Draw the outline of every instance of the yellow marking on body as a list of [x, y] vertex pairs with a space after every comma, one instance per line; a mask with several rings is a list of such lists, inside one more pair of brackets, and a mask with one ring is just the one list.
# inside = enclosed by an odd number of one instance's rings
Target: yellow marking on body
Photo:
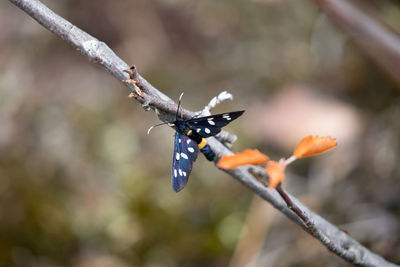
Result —
[[193, 130], [188, 130], [188, 133], [187, 131], [186, 135], [190, 135], [192, 131]]
[[204, 138], [203, 137], [201, 141], [198, 145], [198, 148], [201, 149], [205, 147], [207, 143], [206, 139]]

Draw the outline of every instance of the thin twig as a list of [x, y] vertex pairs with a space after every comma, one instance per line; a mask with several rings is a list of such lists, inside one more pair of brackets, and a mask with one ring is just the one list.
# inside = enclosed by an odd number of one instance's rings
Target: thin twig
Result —
[[300, 208], [295, 205], [291, 200], [290, 198], [282, 188], [280, 183], [276, 189], [277, 191], [290, 209], [305, 223], [305, 225], [309, 224], [309, 220], [308, 219], [303, 213], [300, 209]]
[[374, 61], [388, 74], [400, 89], [400, 35], [392, 28], [378, 17], [378, 14], [365, 4], [369, 1], [341, 0], [313, 0], [329, 18], [340, 28]]
[[[27, 13], [43, 26], [61, 38], [87, 57], [93, 62], [99, 64], [122, 82], [129, 78], [124, 71], [130, 67], [116, 55], [105, 43], [100, 41], [88, 34], [53, 12], [38, 0], [8, 0]], [[362, 266], [395, 266], [378, 255], [372, 252], [363, 246], [332, 224], [310, 210], [296, 199], [288, 194], [294, 205], [296, 205], [308, 217], [314, 228], [324, 233], [324, 236], [317, 237], [324, 244], [335, 244], [336, 249], [334, 252], [348, 262]], [[246, 166], [235, 169], [226, 171], [230, 175], [267, 201], [293, 221], [302, 227], [306, 229], [303, 222], [286, 204], [275, 190], [268, 189], [255, 179], [249, 172], [250, 166]], [[162, 121], [172, 120], [177, 108], [176, 103], [149, 83], [137, 72], [134, 80], [144, 96], [135, 98], [146, 110], [150, 109], [155, 110]], [[220, 156], [224, 154], [233, 154], [230, 150], [215, 138], [209, 138], [208, 142], [215, 153]], [[188, 118], [194, 116], [193, 112], [185, 109], [183, 117]], [[129, 88], [132, 93], [136, 93], [134, 88], [134, 84], [128, 83], [123, 83]]]

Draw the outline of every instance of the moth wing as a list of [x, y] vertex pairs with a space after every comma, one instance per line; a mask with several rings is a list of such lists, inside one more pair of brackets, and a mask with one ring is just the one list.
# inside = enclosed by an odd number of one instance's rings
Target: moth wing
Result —
[[221, 130], [221, 128], [225, 126], [231, 122], [236, 119], [244, 113], [244, 110], [240, 111], [237, 111], [208, 116], [204, 117], [196, 118], [185, 121], [189, 128], [196, 132], [201, 136], [205, 138], [218, 134]]
[[182, 135], [175, 131], [174, 146], [174, 150], [172, 166], [172, 183], [173, 189], [176, 193], [182, 190], [186, 186], [189, 176], [191, 172], [193, 163], [197, 158], [199, 151], [196, 142], [195, 142], [185, 135]]

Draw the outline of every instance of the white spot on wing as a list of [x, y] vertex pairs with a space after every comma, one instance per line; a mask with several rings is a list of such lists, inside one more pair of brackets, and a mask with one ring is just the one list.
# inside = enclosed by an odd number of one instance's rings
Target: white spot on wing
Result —
[[231, 121], [231, 116], [230, 118], [229, 114], [225, 114], [221, 117], [229, 121], [230, 119]]
[[190, 144], [191, 140], [189, 139], [187, 139], [186, 143], [187, 141], [187, 144]]
[[178, 141], [179, 141], [180, 144], [181, 142], [181, 138], [180, 137]]
[[205, 132], [208, 134], [211, 132], [209, 128], [205, 128]]
[[190, 147], [188, 147], [188, 151], [192, 153], [195, 151], [194, 148]]
[[183, 152], [180, 154], [182, 158], [187, 159], [188, 159], [188, 156], [184, 153]]
[[186, 178], [187, 173], [183, 171], [182, 170], [183, 176], [185, 176]]
[[198, 133], [202, 130], [199, 128], [195, 131]]
[[181, 169], [179, 169], [179, 175], [182, 176], [183, 174]]
[[177, 175], [177, 171], [178, 170], [174, 169], [174, 176], [176, 179]]
[[208, 122], [210, 125], [215, 125], [215, 122], [209, 119]]
[[179, 160], [180, 158], [180, 157], [179, 153], [176, 153], [176, 160]]

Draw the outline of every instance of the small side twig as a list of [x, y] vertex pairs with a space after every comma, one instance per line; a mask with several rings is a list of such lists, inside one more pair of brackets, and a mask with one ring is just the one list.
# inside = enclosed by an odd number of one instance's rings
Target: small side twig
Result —
[[303, 221], [306, 226], [309, 224], [309, 220], [308, 219], [298, 207], [292, 202], [290, 198], [282, 188], [280, 184], [279, 184], [276, 189], [277, 191], [280, 195], [287, 205], [289, 209], [290, 209]]
[[140, 90], [140, 85], [136, 80], [136, 78], [138, 75], [137, 71], [135, 66], [132, 66], [130, 69], [126, 70], [123, 71], [129, 74], [130, 79], [125, 79], [127, 80], [123, 81], [129, 84], [132, 84], [134, 88], [134, 92], [131, 92], [129, 96], [129, 97], [133, 97], [139, 101], [139, 99], [144, 97], [144, 93], [141, 88]]
[[229, 100], [233, 100], [233, 95], [226, 91], [222, 91], [219, 95], [212, 98], [208, 104], [208, 105], [205, 106], [202, 111], [201, 111], [197, 113], [196, 111], [196, 114], [204, 116], [208, 116], [211, 115], [211, 110], [216, 107], [216, 105], [220, 104], [221, 102]]
[[376, 63], [386, 72], [396, 84], [398, 89], [400, 89], [400, 34], [379, 18], [378, 14], [371, 9], [368, 5], [368, 1], [346, 0], [314, 0], [315, 4], [319, 6], [322, 11], [344, 32]]

